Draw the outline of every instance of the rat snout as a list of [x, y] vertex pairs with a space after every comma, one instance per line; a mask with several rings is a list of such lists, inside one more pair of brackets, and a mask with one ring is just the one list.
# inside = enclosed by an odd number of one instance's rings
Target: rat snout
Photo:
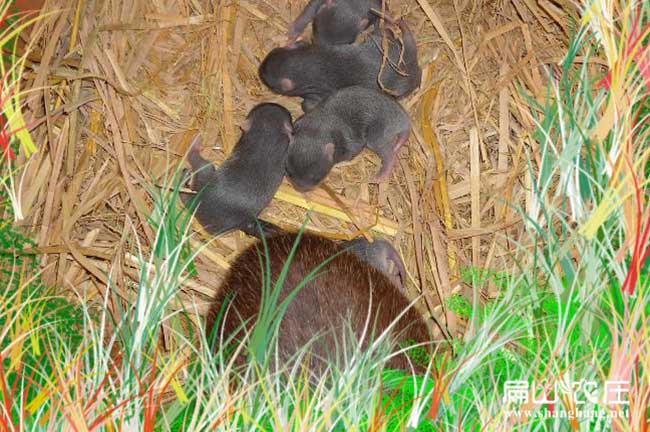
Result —
[[291, 160], [290, 157], [287, 161], [285, 168], [286, 177], [295, 189], [300, 192], [305, 192], [314, 189], [318, 184], [311, 182], [309, 178], [299, 174], [291, 164]]
[[290, 178], [292, 177], [288, 177], [290, 182], [294, 188], [295, 189], [299, 192], [307, 192], [314, 189], [316, 185], [312, 185], [302, 184], [298, 181], [295, 179]]
[[296, 134], [295, 141], [289, 150], [289, 153], [285, 165], [286, 176], [295, 188], [300, 191], [308, 191], [317, 187], [325, 178], [327, 172], [323, 172], [321, 164], [319, 160], [314, 160], [314, 154], [309, 145], [301, 138], [300, 134]]
[[308, 188], [304, 186], [295, 174], [295, 173], [288, 162], [285, 168], [285, 170], [286, 176], [289, 181], [296, 190], [300, 192], [304, 192], [308, 190]]
[[315, 189], [322, 181], [324, 179], [312, 173], [302, 174], [304, 173], [294, 173], [293, 175], [287, 174], [289, 180], [296, 190], [303, 192], [309, 191]]

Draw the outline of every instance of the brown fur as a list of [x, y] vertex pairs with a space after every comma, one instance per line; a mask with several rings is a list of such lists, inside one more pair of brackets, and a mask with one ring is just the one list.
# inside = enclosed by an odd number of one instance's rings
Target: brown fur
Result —
[[[278, 343], [280, 354], [284, 358], [293, 354], [317, 334], [323, 335], [311, 346], [312, 366], [318, 367], [318, 358], [332, 357], [336, 351], [335, 340], [342, 341], [341, 327], [344, 320], [348, 318], [355, 335], [359, 339], [366, 323], [371, 287], [372, 291], [372, 313], [370, 319], [370, 327], [374, 322], [375, 334], [381, 334], [410, 303], [385, 275], [349, 252], [343, 252], [321, 269], [318, 275], [303, 287], [289, 305], [280, 324]], [[251, 325], [258, 313], [261, 298], [262, 276], [260, 266], [260, 255], [264, 257], [264, 249], [259, 241], [242, 253], [234, 262], [210, 310], [207, 327], [209, 334], [227, 295], [231, 295], [232, 300], [225, 319], [216, 330], [217, 342], [223, 330], [224, 339], [233, 334], [248, 318]], [[303, 234], [281, 291], [280, 302], [317, 266], [328, 258], [341, 251], [342, 247], [331, 241], [311, 234]], [[427, 343], [431, 341], [428, 329], [421, 315], [411, 306], [396, 324], [392, 334], [397, 336], [398, 341], [414, 341], [411, 343]], [[276, 281], [295, 241], [297, 234], [289, 233], [267, 239], [273, 285]], [[387, 364], [391, 368], [409, 370], [409, 363], [405, 355], [392, 357]], [[335, 329], [335, 336], [327, 330]], [[415, 365], [417, 371], [423, 369]]]

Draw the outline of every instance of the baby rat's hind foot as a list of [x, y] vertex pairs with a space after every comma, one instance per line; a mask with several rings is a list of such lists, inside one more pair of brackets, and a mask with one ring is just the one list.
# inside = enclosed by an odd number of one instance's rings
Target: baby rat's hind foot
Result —
[[196, 191], [198, 191], [213, 181], [216, 174], [216, 170], [214, 166], [210, 161], [203, 158], [200, 153], [202, 145], [202, 140], [200, 134], [197, 134], [193, 139], [188, 151], [187, 159], [191, 166], [192, 176], [191, 188]]
[[[193, 180], [194, 180], [192, 171], [186, 169], [182, 169], [180, 188], [183, 189], [193, 189]], [[197, 194], [185, 192], [181, 190], [178, 193], [182, 203], [187, 205]]]
[[201, 156], [200, 152], [202, 147], [202, 138], [200, 134], [196, 134], [189, 147], [187, 159], [189, 161], [193, 171], [197, 171], [206, 164], [209, 163]]
[[191, 188], [192, 186], [192, 181], [191, 183], [192, 177], [192, 172], [188, 169], [184, 168], [182, 171], [181, 176], [181, 180], [180, 187], [183, 188]]
[[393, 160], [388, 164], [384, 163], [379, 171], [372, 180], [371, 183], [378, 184], [383, 183], [388, 181], [390, 177], [390, 173], [394, 164], [394, 160]]
[[290, 45], [296, 42], [296, 41], [300, 35], [298, 32], [292, 29], [291, 29], [286, 33], [287, 40], [286, 44], [289, 45]]
[[331, 0], [311, 0], [305, 7], [299, 16], [290, 24], [289, 31], [287, 32], [287, 36], [289, 44], [295, 42], [305, 29], [318, 13], [324, 1], [330, 3]]
[[396, 135], [389, 151], [384, 155], [380, 155], [382, 158], [382, 166], [372, 181], [372, 183], [382, 183], [389, 180], [391, 172], [396, 161], [398, 152], [407, 140], [410, 134], [410, 129]]

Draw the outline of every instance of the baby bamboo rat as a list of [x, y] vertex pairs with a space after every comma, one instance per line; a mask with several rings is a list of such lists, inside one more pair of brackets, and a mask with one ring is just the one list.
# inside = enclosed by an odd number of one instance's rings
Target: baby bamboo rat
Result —
[[309, 23], [313, 21], [312, 25], [314, 42], [318, 44], [350, 44], [354, 42], [359, 34], [369, 26], [377, 21], [378, 16], [371, 12], [371, 8], [381, 13], [382, 9], [382, 0], [311, 0], [290, 27], [288, 35], [289, 43], [293, 42], [302, 34]]
[[[263, 82], [275, 93], [290, 96], [298, 96], [303, 98], [302, 108], [306, 112], [310, 111], [322, 100], [337, 90], [352, 86], [360, 86], [383, 91], [399, 99], [408, 95], [420, 85], [421, 77], [421, 70], [418, 64], [416, 42], [404, 22], [400, 21], [399, 25], [402, 30], [403, 48], [388, 29], [374, 31], [361, 45], [311, 45], [300, 41], [285, 47], [276, 48], [271, 51], [260, 65], [259, 74]], [[388, 52], [385, 60], [382, 45], [384, 34], [388, 43]]]
[[[187, 157], [193, 171], [192, 190], [197, 191], [197, 207], [195, 216], [204, 228], [209, 232], [216, 235], [232, 229], [240, 229], [252, 235], [259, 235], [256, 217], [269, 203], [279, 187], [284, 176], [284, 166], [293, 131], [291, 114], [282, 106], [270, 103], [264, 103], [253, 108], [242, 125], [242, 135], [231, 154], [217, 169], [200, 155], [201, 139], [198, 135], [194, 138]], [[262, 223], [263, 231], [266, 224]]]
[[[366, 347], [371, 333], [375, 338], [396, 322], [390, 333], [394, 340], [409, 345], [431, 342], [429, 330], [421, 315], [385, 275], [333, 241], [311, 234], [303, 233], [291, 262], [278, 299], [278, 305], [305, 279], [312, 270], [332, 256], [339, 254], [321, 268], [315, 276], [301, 288], [290, 302], [281, 320], [278, 335], [279, 355], [286, 360], [314, 337], [319, 336], [311, 346], [312, 366], [317, 368], [321, 359], [334, 357], [345, 330], [344, 323], [348, 322], [357, 340], [361, 341], [370, 309], [369, 328], [362, 347]], [[209, 311], [207, 325], [208, 335], [217, 341], [243, 337], [242, 323], [249, 331], [260, 309], [264, 274], [260, 265], [266, 266], [264, 250], [259, 242], [247, 249], [234, 261]], [[267, 239], [271, 286], [275, 283], [297, 238], [296, 233], [287, 233]], [[389, 359], [387, 366], [408, 371], [410, 364], [406, 356], [402, 354]], [[423, 365], [414, 365], [420, 372]]]
[[352, 159], [367, 147], [379, 155], [383, 163], [373, 181], [382, 182], [387, 180], [394, 164], [399, 150], [408, 138], [411, 127], [408, 115], [398, 102], [382, 93], [357, 86], [339, 90], [313, 110], [307, 113], [294, 123], [294, 141], [290, 147], [287, 160], [286, 171], [288, 177], [297, 189], [308, 190], [315, 188], [327, 175], [336, 163]]

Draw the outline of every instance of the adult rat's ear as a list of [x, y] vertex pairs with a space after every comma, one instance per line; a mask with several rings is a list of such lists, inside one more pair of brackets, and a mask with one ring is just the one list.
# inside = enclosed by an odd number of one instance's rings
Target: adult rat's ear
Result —
[[294, 85], [293, 81], [287, 78], [283, 78], [280, 84], [283, 91], [289, 91], [293, 90], [294, 86]]
[[249, 132], [250, 129], [252, 125], [252, 120], [249, 117], [240, 124], [240, 129], [245, 133]]
[[334, 143], [330, 142], [324, 145], [323, 152], [329, 161], [332, 162], [334, 161], [335, 145]]
[[325, 5], [329, 7], [330, 6], [332, 6], [335, 2], [335, 0], [326, 0], [325, 3]]

